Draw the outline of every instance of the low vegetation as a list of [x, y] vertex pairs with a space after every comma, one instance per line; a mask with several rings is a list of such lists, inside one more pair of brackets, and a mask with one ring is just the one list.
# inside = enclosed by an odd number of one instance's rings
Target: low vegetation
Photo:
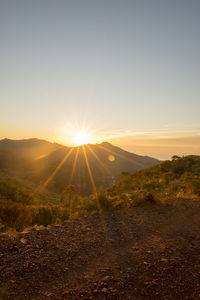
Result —
[[28, 227], [37, 226], [45, 226], [53, 224], [57, 224], [65, 220], [93, 214], [102, 213], [106, 211], [118, 210], [145, 204], [163, 203], [170, 198], [174, 198], [187, 197], [187, 199], [200, 197], [200, 156], [192, 156], [182, 157], [174, 156], [171, 161], [165, 161], [159, 165], [132, 174], [124, 172], [120, 175], [116, 183], [102, 192], [86, 197], [78, 194], [77, 188], [73, 185], [68, 185], [60, 195], [56, 195], [48, 192], [37, 192], [36, 186], [32, 186], [28, 183], [24, 184], [24, 182], [10, 177], [0, 176], [0, 232], [11, 230], [16, 231], [21, 231]]
[[133, 174], [126, 173], [122, 173], [115, 184], [106, 191], [111, 197], [115, 197], [119, 199], [124, 199], [129, 205], [133, 205], [145, 199], [151, 199], [151, 202], [156, 199], [159, 201], [164, 201], [169, 198], [185, 197], [190, 198], [200, 197], [200, 156], [192, 156], [182, 157], [174, 156], [171, 161], [165, 161], [157, 166], [140, 171]]

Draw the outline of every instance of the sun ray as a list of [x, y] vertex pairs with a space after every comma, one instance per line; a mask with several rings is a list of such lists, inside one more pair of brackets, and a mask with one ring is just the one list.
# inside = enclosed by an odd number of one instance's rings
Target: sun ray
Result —
[[88, 171], [90, 179], [92, 185], [93, 191], [96, 197], [97, 194], [97, 190], [96, 187], [92, 173], [88, 159], [85, 148], [84, 144], [82, 147], [86, 163], [86, 164]]
[[102, 214], [102, 210], [99, 202], [98, 195], [96, 187], [92, 173], [89, 162], [85, 148], [85, 145], [81, 146], [83, 147], [83, 151], [87, 167], [89, 175], [93, 190], [95, 197], [96, 203], [99, 210], [100, 214]]
[[73, 152], [74, 148], [71, 148], [68, 152], [64, 158], [59, 164], [53, 172], [49, 177], [43, 184], [43, 185], [40, 186], [36, 192], [37, 193], [41, 193], [44, 189], [54, 177], [59, 170], [62, 166], [64, 163], [68, 158], [72, 152]]
[[112, 176], [112, 174], [110, 170], [108, 168], [100, 159], [94, 151], [89, 145], [86, 145], [86, 146], [89, 150], [99, 163], [105, 170], [108, 174]]
[[[109, 254], [110, 253], [114, 251], [112, 251], [112, 246], [110, 242], [110, 236], [109, 231], [107, 227], [107, 223], [106, 223], [104, 215], [100, 204], [99, 201], [98, 195], [96, 187], [92, 173], [89, 162], [85, 148], [86, 145], [83, 145], [82, 147], [86, 163], [89, 175], [92, 185], [95, 196], [95, 200], [100, 214], [101, 215], [101, 219], [102, 227], [104, 231], [106, 244], [108, 249]], [[115, 253], [113, 256], [113, 260], [115, 255]]]
[[34, 160], [39, 160], [49, 156], [50, 155], [54, 153], [58, 150], [63, 148], [66, 146], [61, 146], [63, 145], [59, 146], [50, 152], [46, 154], [41, 155], [34, 158]]
[[79, 154], [79, 152], [80, 148], [78, 147], [77, 146], [76, 151], [75, 158], [74, 159], [72, 171], [71, 176], [69, 182], [70, 185], [72, 182], [76, 167]]

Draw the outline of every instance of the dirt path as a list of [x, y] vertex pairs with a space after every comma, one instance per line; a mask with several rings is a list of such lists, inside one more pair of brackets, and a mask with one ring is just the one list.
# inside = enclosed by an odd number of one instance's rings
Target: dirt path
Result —
[[87, 217], [72, 221], [65, 222], [62, 226], [55, 226], [50, 229], [22, 233], [15, 237], [9, 237], [4, 234], [0, 235], [0, 299], [7, 299], [122, 299], [200, 299], [200, 206], [198, 201], [182, 200], [177, 207], [164, 207], [154, 206], [140, 207], [125, 211], [112, 212], [103, 216], [97, 216]]

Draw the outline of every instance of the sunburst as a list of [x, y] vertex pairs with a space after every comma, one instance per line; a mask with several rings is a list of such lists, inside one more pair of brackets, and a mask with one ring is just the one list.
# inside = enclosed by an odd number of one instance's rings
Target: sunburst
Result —
[[76, 132], [73, 138], [73, 145], [75, 146], [79, 146], [87, 144], [92, 143], [92, 139], [89, 133], [83, 130], [80, 130]]

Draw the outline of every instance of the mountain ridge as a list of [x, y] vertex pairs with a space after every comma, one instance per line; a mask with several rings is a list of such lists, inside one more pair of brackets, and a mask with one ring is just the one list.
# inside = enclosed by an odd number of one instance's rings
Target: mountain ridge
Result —
[[[113, 178], [117, 178], [121, 172], [133, 172], [159, 164], [160, 160], [146, 156], [141, 156], [124, 150], [107, 142], [99, 144], [89, 144], [77, 147], [69, 147], [59, 144], [35, 138], [19, 140], [4, 139], [0, 141], [0, 171], [2, 168], [17, 172], [18, 176], [22, 176], [29, 179], [38, 182], [44, 182], [57, 170], [48, 186], [52, 190], [60, 193], [68, 184], [73, 184], [77, 186], [80, 193], [87, 194], [93, 192], [94, 187], [91, 183], [91, 174], [98, 190], [106, 187], [113, 183]], [[10, 162], [12, 156], [13, 162]], [[6, 168], [6, 161], [8, 163]]]
[[[20, 145], [32, 142], [37, 145], [37, 144], [42, 143], [48, 145], [50, 145], [56, 147], [61, 147], [69, 149], [74, 148], [74, 149], [79, 147], [83, 146], [83, 145], [77, 146], [69, 146], [59, 143], [55, 142], [51, 142], [47, 140], [38, 138], [30, 138], [20, 139], [16, 139], [2, 138], [4, 139], [0, 139], [0, 148], [3, 149], [7, 149], [14, 145], [18, 144], [19, 147]], [[125, 150], [118, 146], [112, 144], [106, 141], [104, 141], [100, 143], [92, 143], [84, 144], [86, 145], [93, 146], [100, 145], [115, 149], [117, 149], [127, 153], [142, 157], [156, 159], [154, 160], [160, 161], [162, 161], [158, 159], [147, 155], [142, 155], [136, 154], [132, 152]]]

